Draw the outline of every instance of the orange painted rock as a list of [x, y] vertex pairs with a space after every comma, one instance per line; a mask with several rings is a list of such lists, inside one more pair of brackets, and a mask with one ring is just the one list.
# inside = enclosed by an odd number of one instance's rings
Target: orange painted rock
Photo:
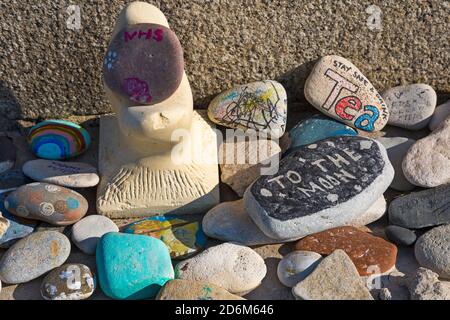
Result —
[[324, 255], [328, 255], [338, 249], [344, 250], [349, 256], [355, 265], [360, 275], [365, 276], [375, 274], [384, 273], [392, 269], [395, 265], [397, 253], [397, 247], [391, 243], [362, 231], [354, 227], [347, 226], [334, 228], [305, 237], [296, 243], [295, 250], [312, 251]]

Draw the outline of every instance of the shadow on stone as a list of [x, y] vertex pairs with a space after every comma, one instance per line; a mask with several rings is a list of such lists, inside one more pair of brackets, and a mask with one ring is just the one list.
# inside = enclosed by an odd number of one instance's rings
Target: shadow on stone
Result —
[[18, 122], [19, 119], [22, 119], [22, 108], [16, 97], [13, 92], [6, 84], [3, 80], [0, 80], [0, 131], [4, 132], [17, 130], [21, 128], [20, 124]]

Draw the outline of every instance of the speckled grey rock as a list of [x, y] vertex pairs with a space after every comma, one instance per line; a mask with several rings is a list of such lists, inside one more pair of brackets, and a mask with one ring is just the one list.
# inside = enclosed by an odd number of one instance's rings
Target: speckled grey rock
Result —
[[294, 251], [285, 256], [279, 263], [277, 269], [277, 274], [278, 278], [282, 284], [288, 287], [293, 287], [301, 281], [308, 277], [314, 270], [320, 262], [322, 258], [320, 254], [314, 252], [306, 251]]
[[410, 280], [408, 284], [408, 288], [411, 296], [411, 300], [450, 300], [450, 282], [445, 282], [439, 281], [437, 274], [430, 270], [425, 268], [419, 268]]
[[336, 250], [330, 255], [322, 260], [310, 276], [296, 285], [293, 289], [293, 295], [299, 300], [374, 300], [366, 286], [360, 277], [356, 268], [351, 260], [343, 250]]
[[4, 136], [0, 136], [0, 173], [7, 171], [13, 167], [15, 163], [16, 155], [16, 148], [10, 138]]
[[445, 225], [434, 228], [423, 235], [417, 240], [415, 247], [415, 256], [420, 265], [433, 271], [443, 278], [450, 279], [450, 225]]
[[435, 111], [429, 123], [429, 128], [432, 132], [433, 131], [438, 128], [443, 121], [450, 117], [450, 99], [446, 102], [436, 107]]
[[390, 160], [395, 172], [394, 178], [390, 186], [392, 188], [399, 191], [410, 191], [416, 187], [412, 184], [405, 178], [402, 167], [403, 160], [410, 147], [416, 142], [415, 140], [402, 137], [394, 137], [390, 138], [386, 137], [381, 137], [376, 140], [383, 144], [387, 151], [389, 159]]
[[413, 245], [417, 238], [414, 232], [408, 229], [404, 228], [398, 226], [390, 225], [385, 230], [386, 235], [389, 240], [398, 245], [408, 246]]
[[425, 190], [418, 192], [411, 193], [407, 195], [396, 198], [390, 203], [389, 210], [389, 220], [391, 224], [397, 225], [406, 228], [416, 229], [450, 223], [450, 185], [446, 185], [439, 187]]
[[0, 279], [4, 282], [11, 284], [24, 283], [30, 281], [63, 264], [69, 256], [71, 248], [69, 239], [64, 235], [58, 232], [49, 231], [33, 233], [22, 239], [9, 248], [7, 252], [2, 257], [0, 261]]

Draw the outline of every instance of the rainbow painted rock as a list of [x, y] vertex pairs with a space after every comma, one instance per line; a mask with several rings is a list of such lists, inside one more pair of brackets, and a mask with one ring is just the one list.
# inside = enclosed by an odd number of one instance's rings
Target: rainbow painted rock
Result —
[[91, 139], [87, 131], [77, 124], [71, 122], [60, 120], [47, 120], [49, 121], [44, 121], [31, 128], [31, 129], [28, 135], [28, 142], [33, 152], [37, 157], [52, 160], [61, 160], [71, 158], [79, 155], [85, 152], [90, 145]]
[[137, 234], [150, 236], [159, 239], [165, 243], [169, 250], [172, 259], [180, 259], [185, 258], [203, 249], [206, 243], [206, 238], [199, 221], [186, 220], [179, 216], [165, 215], [167, 216], [156, 216], [132, 223], [124, 228], [123, 232], [131, 234]]
[[11, 213], [20, 217], [44, 221], [54, 225], [69, 225], [73, 224], [82, 218], [86, 213], [88, 209], [88, 202], [82, 195], [72, 190], [62, 187], [50, 184], [42, 183], [32, 183], [22, 186], [7, 196], [4, 203], [6, 209]]
[[128, 101], [132, 105], [152, 105], [163, 101], [170, 97], [180, 85], [184, 72], [184, 66], [183, 51], [180, 43], [174, 32], [168, 28], [157, 24], [137, 24], [127, 27], [118, 32], [112, 40], [105, 57], [103, 67], [104, 80], [109, 89]]

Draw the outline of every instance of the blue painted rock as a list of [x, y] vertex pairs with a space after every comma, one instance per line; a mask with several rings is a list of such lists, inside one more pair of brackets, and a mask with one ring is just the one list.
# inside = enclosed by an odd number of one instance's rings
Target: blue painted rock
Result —
[[64, 235], [58, 232], [52, 231], [45, 231], [31, 234], [15, 243], [2, 257], [0, 261], [0, 279], [4, 282], [12, 284], [25, 283], [37, 278], [51, 270], [63, 264], [67, 259], [70, 253], [71, 247], [69, 239]]
[[1, 135], [0, 140], [0, 173], [7, 171], [13, 167], [15, 163], [16, 155], [16, 149], [13, 143], [10, 138]]
[[174, 32], [168, 28], [161, 25], [144, 23], [128, 26], [117, 33], [109, 46], [104, 62], [103, 69], [104, 80], [109, 89], [128, 101], [129, 104], [151, 105], [164, 101], [172, 95], [180, 85], [184, 72], [184, 66], [183, 51], [180, 43]]
[[370, 132], [379, 131], [387, 124], [389, 117], [389, 110], [387, 105], [381, 96], [370, 82], [353, 63], [342, 57], [334, 55], [330, 55], [321, 58], [317, 63], [306, 81], [304, 89], [305, 97], [313, 106], [323, 113], [353, 127]]
[[77, 156], [85, 152], [90, 145], [91, 139], [87, 131], [79, 125], [68, 121], [58, 120], [47, 120], [49, 121], [44, 121], [31, 128], [31, 129], [28, 135], [28, 142], [33, 152], [37, 157], [52, 160], [62, 160]]
[[86, 213], [88, 209], [88, 202], [82, 195], [72, 190], [62, 187], [50, 184], [42, 183], [33, 183], [21, 187], [9, 194], [4, 203], [7, 210], [11, 213], [17, 216], [30, 219], [34, 219], [44, 221], [54, 225], [64, 226], [73, 224], [82, 218]]
[[248, 132], [253, 132], [256, 134], [262, 134], [269, 135], [274, 138], [278, 138], [282, 136], [285, 131], [287, 118], [287, 95], [283, 86], [278, 82], [266, 80], [238, 86], [223, 92], [212, 100], [208, 108], [208, 115], [211, 121], [223, 126], [242, 130]]
[[33, 232], [36, 225], [36, 223], [32, 221], [28, 221], [25, 219], [18, 217], [12, 215], [6, 211], [0, 211], [0, 248], [8, 248], [20, 239], [25, 237]]
[[123, 230], [123, 232], [131, 234], [138, 234], [150, 236], [159, 239], [165, 243], [169, 250], [172, 259], [183, 259], [203, 249], [206, 243], [206, 237], [202, 229], [200, 222], [197, 221], [187, 220], [181, 216], [169, 215], [161, 216], [150, 217], [140, 221], [135, 222], [127, 226]]
[[336, 136], [355, 136], [358, 134], [356, 130], [344, 124], [329, 118], [317, 115], [308, 119], [300, 121], [296, 126], [289, 131], [289, 136], [291, 140], [291, 146], [287, 153], [289, 153], [295, 148], [304, 145], [312, 144], [317, 141]]
[[96, 281], [94, 275], [88, 267], [82, 264], [73, 264], [69, 263], [52, 270], [44, 279], [41, 286], [41, 295], [46, 300], [83, 300], [88, 298], [95, 292]]
[[145, 299], [155, 297], [163, 285], [168, 281], [174, 279], [174, 272], [171, 261], [169, 252], [165, 244], [159, 240], [148, 236], [117, 233], [112, 232], [105, 235], [101, 238], [97, 246], [96, 256], [96, 260], [99, 283], [104, 293], [108, 296], [115, 299]]

